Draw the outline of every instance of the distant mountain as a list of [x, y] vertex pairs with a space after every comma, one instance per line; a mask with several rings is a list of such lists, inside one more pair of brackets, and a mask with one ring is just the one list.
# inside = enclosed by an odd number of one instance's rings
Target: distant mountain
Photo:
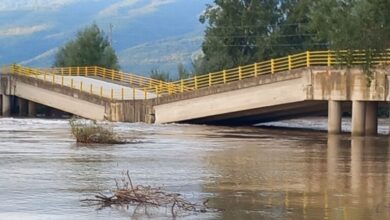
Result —
[[67, 41], [73, 38], [76, 32], [83, 27], [95, 22], [110, 35], [109, 25], [113, 25], [112, 35], [114, 47], [119, 57], [121, 67], [126, 71], [146, 74], [153, 68], [175, 72], [178, 62], [190, 67], [192, 55], [199, 53], [204, 27], [197, 20], [207, 4], [213, 0], [33, 0], [1, 0], [0, 5], [0, 65], [17, 62], [26, 65], [33, 66], [48, 67], [52, 65], [56, 51]]
[[203, 40], [202, 32], [197, 32], [184, 36], [171, 38], [152, 42], [138, 45], [119, 52], [120, 64], [124, 69], [127, 69], [133, 72], [145, 75], [149, 73], [151, 69], [156, 69], [170, 72], [176, 74], [178, 65], [182, 64], [191, 70], [191, 64], [194, 57], [195, 56], [200, 53], [200, 46]]

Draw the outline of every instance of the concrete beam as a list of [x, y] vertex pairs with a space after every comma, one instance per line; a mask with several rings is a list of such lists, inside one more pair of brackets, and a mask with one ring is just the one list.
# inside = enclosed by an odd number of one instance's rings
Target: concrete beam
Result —
[[16, 81], [15, 84], [16, 88], [15, 92], [15, 96], [24, 98], [49, 107], [60, 109], [65, 112], [66, 112], [86, 118], [100, 121], [104, 119], [105, 110], [105, 106], [92, 103], [87, 101], [81, 100], [76, 97], [65, 95], [59, 92], [53, 91], [46, 89], [37, 87], [33, 85], [30, 85], [20, 81]]
[[3, 93], [2, 98], [2, 116], [5, 117], [9, 117], [11, 114], [11, 97], [8, 95], [4, 95]]
[[28, 101], [28, 117], [35, 117], [36, 115], [36, 103], [32, 101]]
[[365, 126], [366, 106], [366, 102], [362, 101], [353, 101], [352, 104], [352, 123], [351, 132], [353, 136], [361, 136], [365, 135]]
[[368, 135], [377, 135], [378, 133], [378, 118], [377, 114], [378, 108], [378, 102], [366, 102], [366, 106], [365, 123], [365, 134]]
[[328, 133], [334, 134], [338, 134], [341, 133], [342, 127], [342, 110], [341, 101], [336, 101], [330, 100], [328, 103]]

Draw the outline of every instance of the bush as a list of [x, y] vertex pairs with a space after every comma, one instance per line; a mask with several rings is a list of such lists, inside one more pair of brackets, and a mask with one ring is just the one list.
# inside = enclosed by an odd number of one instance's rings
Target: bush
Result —
[[119, 137], [119, 136], [114, 133], [113, 128], [107, 125], [100, 125], [96, 123], [96, 121], [77, 119], [74, 118], [69, 121], [71, 132], [76, 139], [77, 143], [84, 143], [89, 144], [93, 143], [110, 144], [122, 144], [126, 142]]
[[107, 37], [104, 33], [95, 23], [90, 26], [88, 26], [84, 29], [79, 31], [75, 39], [68, 42], [57, 52], [54, 65], [56, 67], [88, 66], [98, 66], [110, 69], [119, 70], [118, 58], [114, 50], [110, 44]]

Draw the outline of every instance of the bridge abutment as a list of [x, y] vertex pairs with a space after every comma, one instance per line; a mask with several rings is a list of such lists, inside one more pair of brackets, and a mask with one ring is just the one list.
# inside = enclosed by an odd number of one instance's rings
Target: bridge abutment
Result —
[[341, 133], [342, 125], [342, 105], [341, 101], [336, 101], [330, 100], [328, 103], [328, 133], [334, 134], [338, 134]]

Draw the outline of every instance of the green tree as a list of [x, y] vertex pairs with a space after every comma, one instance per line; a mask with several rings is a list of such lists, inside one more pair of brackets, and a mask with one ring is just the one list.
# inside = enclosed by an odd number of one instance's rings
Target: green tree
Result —
[[179, 81], [181, 79], [185, 79], [191, 77], [192, 74], [188, 71], [182, 63], [179, 63], [177, 67], [178, 77]]
[[272, 45], [270, 57], [276, 57], [285, 56], [291, 54], [297, 53], [308, 50], [318, 50], [327, 49], [327, 43], [323, 39], [318, 37], [316, 31], [310, 30], [310, 23], [311, 21], [308, 13], [312, 8], [314, 3], [319, 1], [305, 0], [283, 0], [281, 3], [281, 7], [282, 15], [279, 27], [277, 27], [272, 38]]
[[[214, 0], [214, 4], [208, 6], [199, 21], [206, 24], [205, 37], [202, 47], [204, 56], [197, 59], [192, 63], [196, 74], [212, 72], [285, 55], [311, 50], [333, 49], [338, 51], [343, 50], [366, 50], [367, 60], [380, 55], [383, 50], [390, 47], [390, 0], [384, 0], [253, 0]], [[365, 69], [369, 70], [371, 62], [367, 62]], [[342, 59], [350, 59], [348, 55]]]
[[56, 54], [54, 66], [58, 67], [81, 66], [98, 66], [118, 70], [119, 68], [118, 59], [113, 48], [111, 46], [106, 35], [99, 28], [96, 24], [93, 24], [78, 32], [76, 38], [70, 41], [63, 46]]
[[390, 1], [386, 0], [321, 0], [314, 3], [310, 13], [311, 23], [311, 28], [316, 31], [321, 38], [326, 40], [330, 49], [340, 52], [342, 50], [347, 50], [347, 53], [338, 53], [338, 59], [345, 61], [349, 66], [354, 62], [353, 50], [360, 50], [365, 51], [367, 61], [360, 64], [367, 76], [368, 81], [370, 85], [373, 74], [373, 63], [371, 62], [374, 57], [380, 57], [383, 51], [390, 47], [390, 19], [389, 15], [390, 7]]
[[202, 45], [204, 56], [194, 61], [193, 66], [197, 73], [204, 73], [211, 72], [272, 58], [286, 55], [312, 49], [321, 49], [326, 48], [326, 43], [317, 37], [316, 32], [310, 29], [308, 12], [315, 1], [309, 0], [215, 0], [213, 5], [208, 5], [205, 12], [199, 20], [203, 23], [207, 23], [207, 27], [205, 33], [205, 39]]
[[153, 79], [167, 82], [173, 81], [168, 72], [163, 71], [156, 68], [155, 68], [151, 70], [149, 74], [149, 77]]
[[390, 10], [390, 1], [386, 0], [323, 0], [319, 1], [314, 1], [310, 14], [311, 24], [311, 28], [316, 31], [321, 38], [326, 40], [331, 49], [339, 50], [343, 50], [347, 49], [352, 50], [382, 50], [390, 47], [390, 18], [389, 14]]
[[[199, 66], [194, 66], [195, 71], [204, 71], [203, 73], [211, 72], [249, 63], [256, 61], [260, 57], [268, 58], [267, 50], [270, 46], [270, 36], [274, 27], [278, 24], [281, 13], [278, 0], [215, 0], [213, 5], [208, 5], [204, 13], [200, 18], [200, 22], [207, 23], [205, 34], [205, 39], [202, 45], [204, 56], [199, 59], [202, 59], [194, 62]], [[261, 47], [264, 53], [259, 53], [259, 47]]]

